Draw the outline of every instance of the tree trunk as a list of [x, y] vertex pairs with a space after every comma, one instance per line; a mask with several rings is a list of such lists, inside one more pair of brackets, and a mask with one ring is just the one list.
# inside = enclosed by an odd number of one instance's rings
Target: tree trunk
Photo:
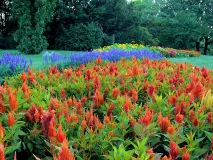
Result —
[[196, 42], [196, 51], [200, 51], [200, 42]]
[[208, 37], [205, 37], [205, 42], [204, 51], [204, 55], [207, 55], [208, 43]]

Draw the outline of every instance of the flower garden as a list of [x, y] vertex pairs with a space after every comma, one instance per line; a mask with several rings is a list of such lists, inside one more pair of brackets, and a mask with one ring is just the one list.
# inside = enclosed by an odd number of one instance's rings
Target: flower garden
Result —
[[96, 50], [91, 52], [75, 53], [67, 57], [56, 53], [47, 53], [43, 54], [44, 61], [49, 67], [38, 70], [30, 67], [33, 61], [27, 61], [24, 57], [17, 55], [4, 54], [0, 60], [0, 66], [17, 73], [5, 78], [5, 82], [0, 87], [0, 159], [22, 159], [51, 160], [72, 160], [101, 159], [117, 160], [121, 159], [128, 160], [136, 159], [145, 160], [202, 160], [213, 160], [213, 96], [212, 92], [213, 86], [213, 72], [205, 68], [200, 68], [187, 64], [176, 64], [165, 59], [166, 55], [178, 56], [199, 56], [199, 52], [178, 50], [156, 47], [145, 47], [141, 45], [117, 45]]

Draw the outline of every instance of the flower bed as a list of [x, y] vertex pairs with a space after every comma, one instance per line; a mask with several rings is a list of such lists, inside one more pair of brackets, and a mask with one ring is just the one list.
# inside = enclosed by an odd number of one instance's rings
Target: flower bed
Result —
[[180, 50], [171, 48], [155, 46], [145, 46], [141, 44], [130, 44], [126, 43], [128, 44], [115, 44], [110, 46], [106, 46], [102, 48], [96, 50], [101, 52], [104, 51], [110, 51], [111, 49], [128, 50], [126, 51], [135, 50], [140, 50], [145, 49], [153, 52], [162, 54], [165, 57], [193, 57], [200, 56], [200, 52], [193, 50]]
[[7, 84], [0, 87], [0, 159], [4, 159], [4, 153], [8, 160], [13, 159], [15, 152], [18, 159], [29, 158], [34, 156], [38, 158], [47, 159], [81, 159], [123, 159], [124, 156], [126, 160], [135, 159], [164, 159], [182, 159], [186, 160], [195, 159], [212, 159], [213, 142], [213, 115], [212, 117], [213, 96], [211, 92], [213, 88], [213, 73], [207, 69], [194, 67], [184, 64], [176, 64], [166, 60], [152, 61], [148, 59], [138, 60], [135, 58], [128, 60], [123, 59], [117, 62], [104, 62], [99, 57], [96, 61], [74, 68], [63, 69], [61, 73], [56, 67], [54, 67], [40, 71], [32, 71], [24, 72], [18, 76], [7, 79]]
[[12, 55], [7, 52], [2, 55], [2, 57], [0, 57], [0, 85], [2, 82], [4, 77], [9, 76], [15, 75], [23, 71], [27, 71], [28, 69], [28, 65], [31, 66], [32, 66], [32, 61], [28, 61], [25, 57], [18, 54], [14, 55]]

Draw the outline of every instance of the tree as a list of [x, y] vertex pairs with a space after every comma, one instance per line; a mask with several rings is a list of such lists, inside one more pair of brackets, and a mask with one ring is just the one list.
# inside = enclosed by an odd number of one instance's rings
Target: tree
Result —
[[18, 25], [17, 26], [17, 21], [12, 17], [11, 12], [11, 0], [1, 0], [0, 3], [0, 48], [3, 49], [13, 49], [15, 48], [17, 44], [14, 41], [12, 36], [13, 32], [17, 29]]
[[48, 44], [44, 34], [46, 24], [51, 21], [53, 17], [53, 13], [56, 5], [56, 1], [54, 0], [21, 0], [23, 1], [17, 0], [13, 0], [12, 7], [12, 12], [14, 17], [18, 19], [18, 23], [19, 29], [15, 32], [14, 36], [14, 40], [18, 43], [18, 45], [17, 49], [21, 52], [28, 54], [37, 54], [41, 52], [45, 49], [47, 48]]
[[[172, 0], [161, 0], [157, 1], [158, 5], [162, 7], [161, 8], [160, 14], [170, 18], [171, 19], [177, 19], [181, 12], [182, 14], [182, 19], [187, 22], [189, 18], [190, 22], [191, 21], [193, 20], [194, 24], [197, 24], [192, 34], [198, 38], [195, 41], [193, 38], [194, 44], [194, 45], [198, 51], [200, 47], [200, 42], [204, 39], [208, 41], [209, 38], [212, 31], [213, 25], [213, 20], [212, 22], [213, 16], [213, 12], [212, 7], [213, 5], [212, 0], [204, 0], [206, 1], [200, 0], [178, 0], [180, 1]], [[206, 55], [208, 46], [210, 43], [206, 41], [205, 45], [208, 45], [206, 46], [204, 48], [204, 55], [205, 53]], [[189, 14], [193, 15], [193, 17], [188, 17]], [[185, 11], [186, 15], [183, 15]], [[176, 34], [175, 30], [173, 34]], [[182, 24], [181, 22], [180, 25]]]

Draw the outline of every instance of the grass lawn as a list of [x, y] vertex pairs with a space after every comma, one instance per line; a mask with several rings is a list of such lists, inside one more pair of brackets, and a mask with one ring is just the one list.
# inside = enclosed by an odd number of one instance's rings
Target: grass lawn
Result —
[[[189, 63], [195, 66], [199, 66], [200, 67], [204, 66], [209, 69], [213, 69], [213, 56], [206, 56], [202, 55], [198, 57], [191, 57], [175, 58], [167, 58], [173, 62], [184, 63]], [[33, 60], [33, 65], [35, 68], [39, 68], [42, 67], [43, 63], [42, 65], [43, 59], [42, 54], [47, 51], [43, 51], [41, 54], [35, 55], [25, 55], [27, 58], [28, 59], [32, 58]], [[68, 55], [73, 52], [72, 51], [68, 51], [54, 50], [48, 50], [48, 52], [52, 52], [53, 51], [57, 53], [60, 53], [66, 55]], [[18, 53], [18, 51], [16, 50], [8, 50], [11, 53]], [[1, 55], [1, 54], [7, 51], [7, 50], [0, 50], [0, 57]]]
[[191, 57], [175, 58], [169, 58], [169, 60], [171, 60], [173, 62], [185, 63], [189, 63], [195, 66], [201, 67], [203, 66], [209, 69], [213, 69], [213, 56], [205, 55], [207, 56], [202, 55], [198, 57]]

